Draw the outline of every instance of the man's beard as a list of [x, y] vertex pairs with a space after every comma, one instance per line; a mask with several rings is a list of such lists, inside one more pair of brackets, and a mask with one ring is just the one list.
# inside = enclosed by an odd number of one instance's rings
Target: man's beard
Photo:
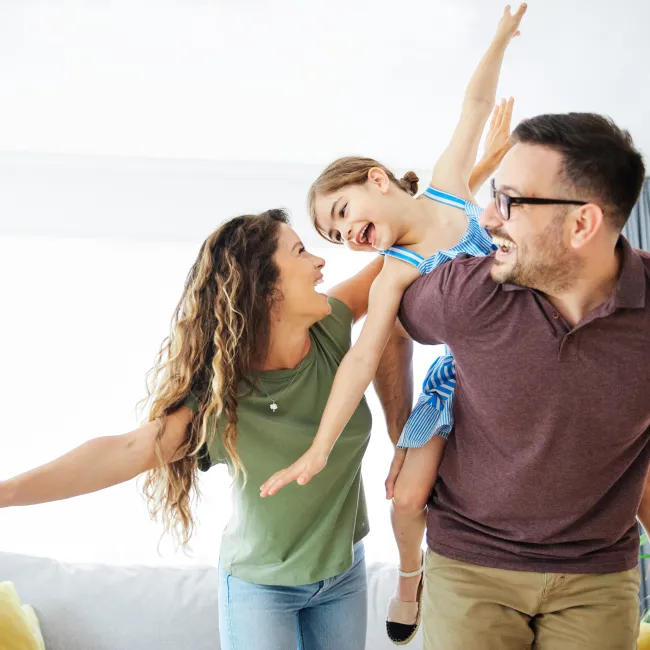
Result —
[[524, 244], [518, 245], [514, 252], [516, 259], [513, 265], [495, 261], [491, 270], [491, 276], [494, 281], [503, 284], [511, 284], [535, 289], [545, 293], [554, 294], [566, 291], [571, 285], [578, 273], [581, 265], [580, 260], [562, 240], [564, 215], [558, 215], [548, 226], [543, 233], [539, 234], [529, 245]]

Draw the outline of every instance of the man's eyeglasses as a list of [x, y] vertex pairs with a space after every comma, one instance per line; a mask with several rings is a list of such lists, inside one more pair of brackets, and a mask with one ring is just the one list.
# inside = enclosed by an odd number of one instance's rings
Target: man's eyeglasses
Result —
[[581, 201], [558, 199], [535, 198], [529, 197], [513, 197], [508, 195], [503, 192], [496, 190], [494, 178], [491, 181], [491, 196], [495, 203], [500, 218], [504, 221], [510, 220], [510, 209], [512, 205], [524, 204], [539, 205], [563, 204], [578, 205], [586, 205], [590, 202]]

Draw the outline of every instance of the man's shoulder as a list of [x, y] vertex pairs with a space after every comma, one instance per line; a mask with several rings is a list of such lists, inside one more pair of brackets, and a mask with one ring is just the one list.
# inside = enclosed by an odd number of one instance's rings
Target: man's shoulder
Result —
[[456, 291], [464, 293], [473, 288], [485, 287], [492, 291], [495, 287], [495, 283], [492, 279], [490, 272], [494, 263], [493, 256], [483, 257], [475, 257], [467, 255], [461, 255], [433, 269], [429, 273], [418, 278], [411, 286], [418, 285], [423, 288], [428, 286], [431, 292], [443, 291], [447, 297], [452, 297]]
[[494, 286], [494, 282], [491, 277], [490, 273], [494, 263], [494, 254], [486, 256], [476, 256], [462, 255], [449, 262], [450, 266], [454, 269], [454, 273], [462, 274], [467, 277], [471, 276], [474, 281], [488, 281]]
[[460, 256], [452, 260], [444, 263], [417, 279], [406, 291], [403, 298], [399, 315], [401, 321], [409, 335], [420, 343], [432, 344], [442, 342], [451, 342], [451, 328], [456, 334], [464, 332], [465, 324], [475, 323], [478, 314], [489, 311], [496, 296], [501, 293], [501, 287], [491, 277], [491, 270], [493, 263], [493, 256], [483, 257]]
[[[449, 261], [448, 265], [460, 272], [466, 272], [470, 273], [483, 268], [488, 276], [494, 262], [494, 253], [487, 256], [471, 256], [463, 253], [454, 259]], [[444, 265], [441, 266], [431, 272], [434, 272], [443, 267]]]

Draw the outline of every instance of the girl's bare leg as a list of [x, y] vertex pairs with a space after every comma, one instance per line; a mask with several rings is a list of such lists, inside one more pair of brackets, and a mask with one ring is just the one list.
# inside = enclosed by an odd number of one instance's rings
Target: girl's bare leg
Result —
[[[393, 529], [399, 552], [401, 571], [409, 573], [418, 570], [422, 563], [422, 540], [424, 536], [426, 504], [435, 483], [446, 440], [436, 435], [422, 447], [409, 449], [395, 485], [391, 514]], [[418, 588], [422, 575], [411, 577], [400, 577], [394, 597], [403, 602], [416, 602]]]

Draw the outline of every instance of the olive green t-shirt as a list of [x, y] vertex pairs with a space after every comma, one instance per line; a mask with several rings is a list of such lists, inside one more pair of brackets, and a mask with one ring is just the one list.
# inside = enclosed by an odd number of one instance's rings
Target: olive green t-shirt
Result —
[[[329, 297], [332, 313], [310, 329], [311, 348], [301, 367], [296, 369], [263, 372], [259, 375], [262, 386], [239, 397], [237, 450], [247, 473], [247, 483], [241, 474], [233, 485], [233, 514], [223, 534], [220, 556], [222, 567], [229, 573], [243, 580], [260, 584], [292, 586], [315, 583], [343, 572], [352, 565], [354, 544], [369, 532], [366, 506], [361, 477], [361, 462], [369, 440], [371, 425], [370, 412], [364, 398], [334, 447], [324, 470], [303, 487], [292, 483], [273, 496], [262, 499], [258, 489], [273, 473], [290, 465], [309, 448], [315, 435], [339, 365], [351, 344], [352, 313], [344, 303]], [[211, 464], [230, 462], [219, 437], [219, 425], [208, 453]], [[184, 405], [196, 410], [197, 400], [191, 393]], [[270, 410], [271, 401], [263, 389], [277, 402], [277, 411]]]

